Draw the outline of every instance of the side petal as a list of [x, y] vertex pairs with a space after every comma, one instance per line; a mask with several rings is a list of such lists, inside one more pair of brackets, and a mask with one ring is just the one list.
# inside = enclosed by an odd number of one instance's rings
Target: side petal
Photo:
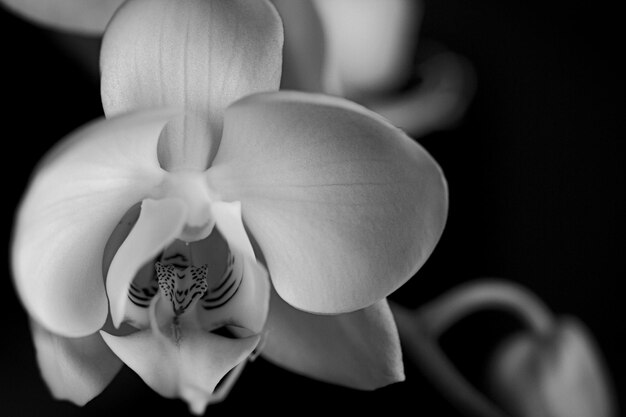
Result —
[[6, 0], [0, 0], [0, 2], [16, 13], [30, 20], [49, 27], [87, 35], [98, 35], [103, 33], [107, 24], [117, 8], [125, 1], [122, 0]]
[[128, 296], [129, 287], [134, 277], [144, 264], [152, 259], [179, 236], [185, 224], [187, 209], [184, 203], [177, 199], [170, 199], [154, 200], [148, 199], [143, 201], [140, 213], [136, 223], [114, 256], [108, 271], [106, 281], [106, 290], [109, 300], [111, 317], [114, 325], [119, 328], [125, 316], [127, 306], [131, 301]]
[[373, 390], [392, 383], [404, 380], [404, 374], [399, 335], [387, 301], [383, 300], [367, 308], [355, 312], [337, 315], [316, 315], [303, 312], [295, 309], [283, 301], [276, 293], [272, 292], [270, 312], [266, 328], [267, 334], [261, 353], [263, 357], [280, 366], [303, 375], [323, 381], [363, 390]]
[[[212, 206], [212, 213], [216, 221], [216, 226], [225, 239], [234, 258], [233, 268], [231, 275], [237, 286], [234, 293], [225, 304], [220, 300], [209, 304], [205, 298], [199, 304], [198, 310], [203, 328], [210, 330], [226, 325], [240, 336], [247, 336], [260, 333], [263, 329], [268, 315], [270, 295], [270, 284], [268, 274], [265, 268], [257, 262], [252, 246], [245, 231], [241, 217], [241, 208], [239, 202], [228, 203], [222, 202], [215, 202]], [[230, 293], [226, 290], [224, 295]], [[214, 307], [217, 303], [218, 307]]]
[[224, 201], [241, 201], [244, 221], [263, 252], [273, 284], [280, 297], [297, 308], [310, 312], [335, 314], [364, 308], [385, 297], [409, 279], [429, 257], [443, 230], [447, 214], [447, 187], [439, 166], [421, 146], [377, 115], [355, 104], [338, 98], [294, 92], [253, 95], [241, 100], [229, 108], [226, 114], [224, 136], [212, 167], [208, 171], [209, 182]]
[[193, 413], [200, 415], [211, 400], [212, 395], [218, 383], [225, 375], [248, 357], [257, 345], [260, 338], [256, 336], [240, 339], [230, 339], [199, 330], [186, 332], [177, 343], [150, 330], [145, 330], [123, 337], [113, 336], [101, 331], [102, 336], [111, 349], [153, 389], [162, 396], [169, 398], [177, 397], [186, 400]]
[[196, 168], [206, 170], [213, 151], [221, 136], [223, 112], [229, 104], [239, 98], [255, 92], [277, 90], [280, 82], [282, 45], [283, 41], [280, 18], [271, 4], [265, 0], [188, 0], [183, 2], [168, 0], [134, 0], [125, 4], [115, 16], [105, 34], [101, 52], [101, 93], [105, 114], [109, 116], [134, 110], [163, 106], [185, 107], [187, 114], [183, 120], [170, 123], [160, 148], [162, 165], [168, 170]]
[[98, 333], [79, 338], [68, 338], [51, 333], [32, 320], [31, 326], [39, 367], [45, 381], [55, 398], [70, 401], [81, 406], [85, 404], [104, 390], [121, 368], [122, 362], [108, 347]]
[[98, 330], [105, 322], [108, 310], [102, 273], [102, 258], [107, 239], [123, 215], [132, 205], [148, 196], [153, 188], [160, 182], [164, 171], [159, 166], [156, 154], [156, 146], [160, 131], [171, 116], [172, 112], [153, 112], [131, 115], [94, 123], [73, 134], [48, 155], [34, 177], [18, 210], [12, 245], [12, 268], [17, 290], [28, 311], [42, 325], [55, 333], [70, 337], [86, 336]]

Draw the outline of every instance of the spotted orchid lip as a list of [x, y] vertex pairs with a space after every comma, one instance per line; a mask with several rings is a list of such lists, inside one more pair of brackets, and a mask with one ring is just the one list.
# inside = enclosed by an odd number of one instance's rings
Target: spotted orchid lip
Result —
[[[124, 336], [101, 332], [102, 337], [111, 350], [136, 372], [155, 390], [166, 397], [176, 396], [185, 399], [194, 413], [201, 413], [214, 398], [214, 391], [219, 381], [232, 369], [236, 368], [256, 349], [269, 309], [269, 282], [267, 271], [257, 263], [251, 248], [241, 220], [241, 209], [238, 203], [216, 203], [216, 230], [205, 239], [191, 243], [171, 238], [182, 231], [180, 218], [186, 217], [180, 200], [145, 200], [135, 224], [113, 258], [107, 274], [107, 291], [111, 301], [113, 322], [117, 325], [129, 319], [139, 330]], [[153, 278], [158, 289], [139, 303], [133, 300], [134, 288], [132, 282], [137, 276], [138, 267], [147, 259], [154, 259], [154, 248], [161, 247], [160, 261], [148, 262], [157, 276]], [[217, 331], [226, 324], [237, 328], [232, 337], [226, 337]], [[223, 264], [211, 262], [212, 251], [222, 255]], [[228, 251], [221, 249], [218, 245], [228, 245]]]

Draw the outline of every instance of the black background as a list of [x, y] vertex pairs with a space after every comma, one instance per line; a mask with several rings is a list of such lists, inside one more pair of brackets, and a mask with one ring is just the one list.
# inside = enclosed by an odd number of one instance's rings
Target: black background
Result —
[[[414, 308], [457, 284], [479, 277], [502, 277], [521, 283], [539, 295], [557, 313], [577, 316], [591, 328], [604, 354], [618, 393], [626, 393], [626, 333], [623, 318], [626, 311], [623, 292], [624, 264], [625, 166], [623, 117], [625, 91], [623, 66], [619, 62], [624, 49], [618, 25], [618, 13], [605, 2], [560, 2], [427, 0], [421, 37], [444, 42], [449, 48], [466, 56], [474, 65], [478, 80], [476, 96], [463, 122], [454, 129], [418, 139], [442, 165], [450, 186], [450, 213], [447, 228], [436, 251], [419, 274], [392, 297]], [[101, 395], [83, 408], [52, 400], [39, 376], [24, 310], [14, 294], [7, 260], [13, 212], [35, 163], [53, 143], [75, 128], [101, 114], [98, 83], [57, 42], [59, 36], [25, 22], [0, 9], [0, 80], [2, 92], [3, 200], [4, 271], [0, 353], [0, 410], [3, 415], [91, 416], [145, 410], [186, 414], [186, 407], [182, 401], [161, 399], [126, 368]], [[248, 366], [227, 401], [209, 409], [208, 413], [226, 413], [249, 410], [285, 413], [336, 411], [368, 411], [376, 407], [417, 415], [458, 415], [412, 365], [407, 365], [407, 381], [368, 394], [323, 384], [289, 373], [259, 359]], [[482, 369], [493, 348], [516, 324], [503, 313], [489, 312], [470, 317], [444, 338], [444, 348], [470, 379], [482, 387]]]

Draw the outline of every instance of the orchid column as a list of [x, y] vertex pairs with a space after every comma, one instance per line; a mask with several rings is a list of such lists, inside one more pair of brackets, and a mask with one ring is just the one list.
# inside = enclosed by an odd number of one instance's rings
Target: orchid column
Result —
[[278, 365], [314, 378], [359, 389], [374, 389], [404, 379], [398, 333], [385, 297], [406, 282], [424, 264], [442, 233], [447, 214], [447, 189], [441, 170], [423, 148], [381, 117], [353, 103], [328, 96], [276, 91], [280, 82], [282, 25], [272, 5], [264, 0], [129, 0], [119, 9], [105, 33], [101, 57], [102, 99], [107, 119], [93, 123], [70, 136], [41, 164], [19, 209], [13, 247], [13, 268], [17, 290], [32, 319], [40, 367], [55, 396], [83, 404], [101, 392], [124, 362], [161, 396], [184, 398], [194, 413], [202, 413], [209, 402], [221, 400], [248, 358], [259, 353]]

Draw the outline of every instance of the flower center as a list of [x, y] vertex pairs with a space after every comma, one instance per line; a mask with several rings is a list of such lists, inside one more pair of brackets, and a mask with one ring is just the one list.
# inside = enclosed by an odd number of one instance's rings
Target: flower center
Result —
[[179, 268], [171, 264], [163, 264], [157, 261], [155, 265], [157, 274], [158, 283], [161, 293], [170, 300], [174, 312], [176, 316], [182, 315], [192, 304], [198, 298], [204, 294], [208, 287], [206, 277], [208, 269], [207, 264], [200, 267], [190, 266], [184, 269]]
[[203, 172], [191, 171], [180, 171], [176, 172], [169, 172], [161, 186], [160, 198], [177, 198], [183, 200], [186, 204], [188, 210], [186, 223], [181, 235], [181, 239], [188, 242], [193, 242], [206, 238], [213, 230], [215, 222], [211, 213], [211, 204], [215, 197], [212, 191], [209, 187], [206, 177]]
[[218, 308], [226, 304], [237, 292], [241, 283], [242, 275], [234, 273], [235, 259], [229, 250], [225, 268], [223, 262], [224, 258], [220, 259], [223, 270], [222, 274], [215, 274], [217, 265], [210, 259], [194, 259], [194, 254], [192, 248], [197, 244], [191, 244], [181, 240], [177, 240], [164, 250], [159, 261], [154, 262], [154, 267], [158, 285], [158, 289], [164, 298], [170, 302], [175, 318], [179, 317], [195, 305], [197, 301], [201, 298], [201, 307], [205, 310], [210, 310]]

